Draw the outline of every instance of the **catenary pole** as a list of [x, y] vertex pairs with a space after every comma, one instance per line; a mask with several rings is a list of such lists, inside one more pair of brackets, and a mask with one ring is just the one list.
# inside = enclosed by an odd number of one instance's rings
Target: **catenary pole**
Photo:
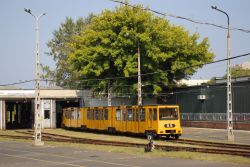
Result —
[[30, 9], [24, 9], [24, 11], [28, 13], [34, 17], [35, 19], [35, 34], [36, 38], [35, 45], [35, 83], [35, 110], [34, 114], [35, 114], [34, 133], [34, 140], [33, 145], [38, 146], [40, 146], [44, 145], [44, 144], [42, 140], [42, 132], [41, 134], [42, 126], [42, 119], [41, 112], [40, 89], [40, 64], [39, 45], [39, 21], [40, 17], [46, 14], [46, 13], [41, 14], [37, 16], [36, 16], [32, 13]]
[[140, 44], [138, 40], [138, 106], [142, 106], [142, 94], [141, 85], [142, 87], [141, 80], [141, 67], [140, 52]]
[[229, 15], [224, 11], [217, 8], [217, 6], [212, 6], [211, 8], [225, 14], [227, 17], [227, 24], [228, 22], [227, 31], [227, 123], [228, 137], [228, 141], [234, 141], [233, 126], [233, 116], [232, 107], [233, 109], [232, 100], [231, 81], [231, 72], [230, 55], [230, 24]]

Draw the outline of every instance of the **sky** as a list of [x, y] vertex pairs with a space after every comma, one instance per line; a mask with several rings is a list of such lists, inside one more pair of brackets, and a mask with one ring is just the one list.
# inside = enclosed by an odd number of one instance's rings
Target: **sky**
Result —
[[[53, 37], [53, 32], [59, 28], [60, 24], [64, 22], [66, 17], [70, 17], [75, 20], [81, 17], [86, 17], [91, 13], [97, 14], [106, 9], [112, 10], [119, 4], [106, 0], [1, 0], [0, 5], [0, 18], [1, 22], [0, 35], [0, 85], [9, 84], [27, 80], [35, 79], [35, 19], [30, 15], [24, 12], [24, 8], [29, 8], [35, 16], [46, 12], [46, 15], [41, 17], [39, 21], [40, 42], [40, 62], [44, 65], [49, 65], [53, 70], [55, 67], [55, 63], [52, 58], [44, 54], [49, 51], [47, 44]], [[250, 13], [249, 8], [250, 4], [250, 0], [190, 0], [186, 1], [182, 0], [128, 0], [132, 4], [141, 4], [159, 12], [172, 14], [189, 18], [196, 20], [227, 26], [227, 20], [226, 15], [210, 8], [214, 5], [227, 12], [230, 18], [230, 23], [231, 27], [250, 30]], [[173, 24], [182, 26], [191, 33], [199, 33], [201, 39], [206, 37], [209, 39], [210, 49], [215, 55], [215, 60], [226, 59], [227, 43], [227, 30], [222, 29], [206, 25], [201, 25], [175, 18], [165, 17]], [[236, 56], [250, 52], [250, 33], [246, 33], [239, 31], [231, 30], [231, 56]], [[223, 62], [205, 66], [192, 76], [192, 79], [210, 79], [213, 77], [222, 77], [226, 72], [226, 62]], [[250, 60], [250, 55], [230, 61], [232, 65], [240, 64]], [[18, 87], [34, 88], [34, 83], [30, 84], [26, 84], [14, 85]]]

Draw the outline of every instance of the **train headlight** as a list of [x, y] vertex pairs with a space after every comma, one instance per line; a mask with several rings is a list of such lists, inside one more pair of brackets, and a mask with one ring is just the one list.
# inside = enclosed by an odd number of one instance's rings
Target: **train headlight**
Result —
[[164, 127], [167, 128], [171, 127], [171, 124], [165, 124]]
[[175, 124], [172, 124], [168, 123], [170, 124], [165, 124], [164, 127], [167, 128], [174, 128], [175, 126]]

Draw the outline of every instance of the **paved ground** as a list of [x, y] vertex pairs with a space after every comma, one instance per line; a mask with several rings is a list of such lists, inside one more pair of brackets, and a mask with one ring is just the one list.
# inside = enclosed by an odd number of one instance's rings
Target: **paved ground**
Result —
[[[53, 167], [57, 166], [64, 167], [116, 167], [124, 167], [181, 167], [183, 166], [188, 167], [212, 167], [242, 167], [248, 165], [242, 165], [232, 164], [213, 162], [193, 160], [182, 159], [172, 158], [148, 158], [140, 156], [136, 156], [125, 154], [106, 152], [75, 149], [74, 148], [55, 146], [56, 147], [49, 146], [37, 147], [33, 147], [31, 143], [13, 142], [0, 142], [0, 167]], [[183, 133], [182, 138], [186, 138], [200, 140], [222, 141], [227, 142], [227, 131], [223, 130], [196, 128], [183, 127]], [[250, 144], [250, 131], [234, 131], [235, 138], [235, 142], [243, 144]]]
[[240, 165], [223, 163], [202, 161], [195, 160], [191, 160], [172, 158], [147, 158], [139, 156], [134, 156], [126, 154], [118, 153], [95, 151], [83, 150], [72, 148], [55, 146], [55, 147], [48, 146], [38, 147], [33, 147], [30, 143], [12, 142], [0, 142], [0, 167], [53, 167], [57, 166], [64, 167], [125, 167], [180, 167], [184, 166], [187, 167], [227, 167], [242, 167], [247, 165]]
[[[183, 134], [181, 137], [181, 138], [185, 138], [197, 140], [207, 140], [212, 141], [227, 142], [227, 130], [219, 129], [198, 128], [187, 127], [183, 127]], [[237, 130], [233, 130], [235, 139], [234, 143], [237, 143], [250, 145], [250, 131]]]

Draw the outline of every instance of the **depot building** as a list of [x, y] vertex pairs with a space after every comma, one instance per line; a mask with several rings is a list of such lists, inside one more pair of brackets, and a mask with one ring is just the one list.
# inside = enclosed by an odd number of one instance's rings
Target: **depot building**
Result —
[[[34, 122], [34, 114], [35, 106], [34, 108], [35, 100], [35, 90], [28, 90], [12, 88], [0, 87], [0, 130], [13, 129], [20, 129], [33, 128]], [[62, 119], [62, 109], [66, 107], [78, 107], [82, 105], [84, 97], [88, 96], [89, 91], [83, 90], [67, 90], [59, 88], [50, 88], [46, 89], [40, 89], [41, 106], [42, 124], [42, 128], [60, 128]]]

